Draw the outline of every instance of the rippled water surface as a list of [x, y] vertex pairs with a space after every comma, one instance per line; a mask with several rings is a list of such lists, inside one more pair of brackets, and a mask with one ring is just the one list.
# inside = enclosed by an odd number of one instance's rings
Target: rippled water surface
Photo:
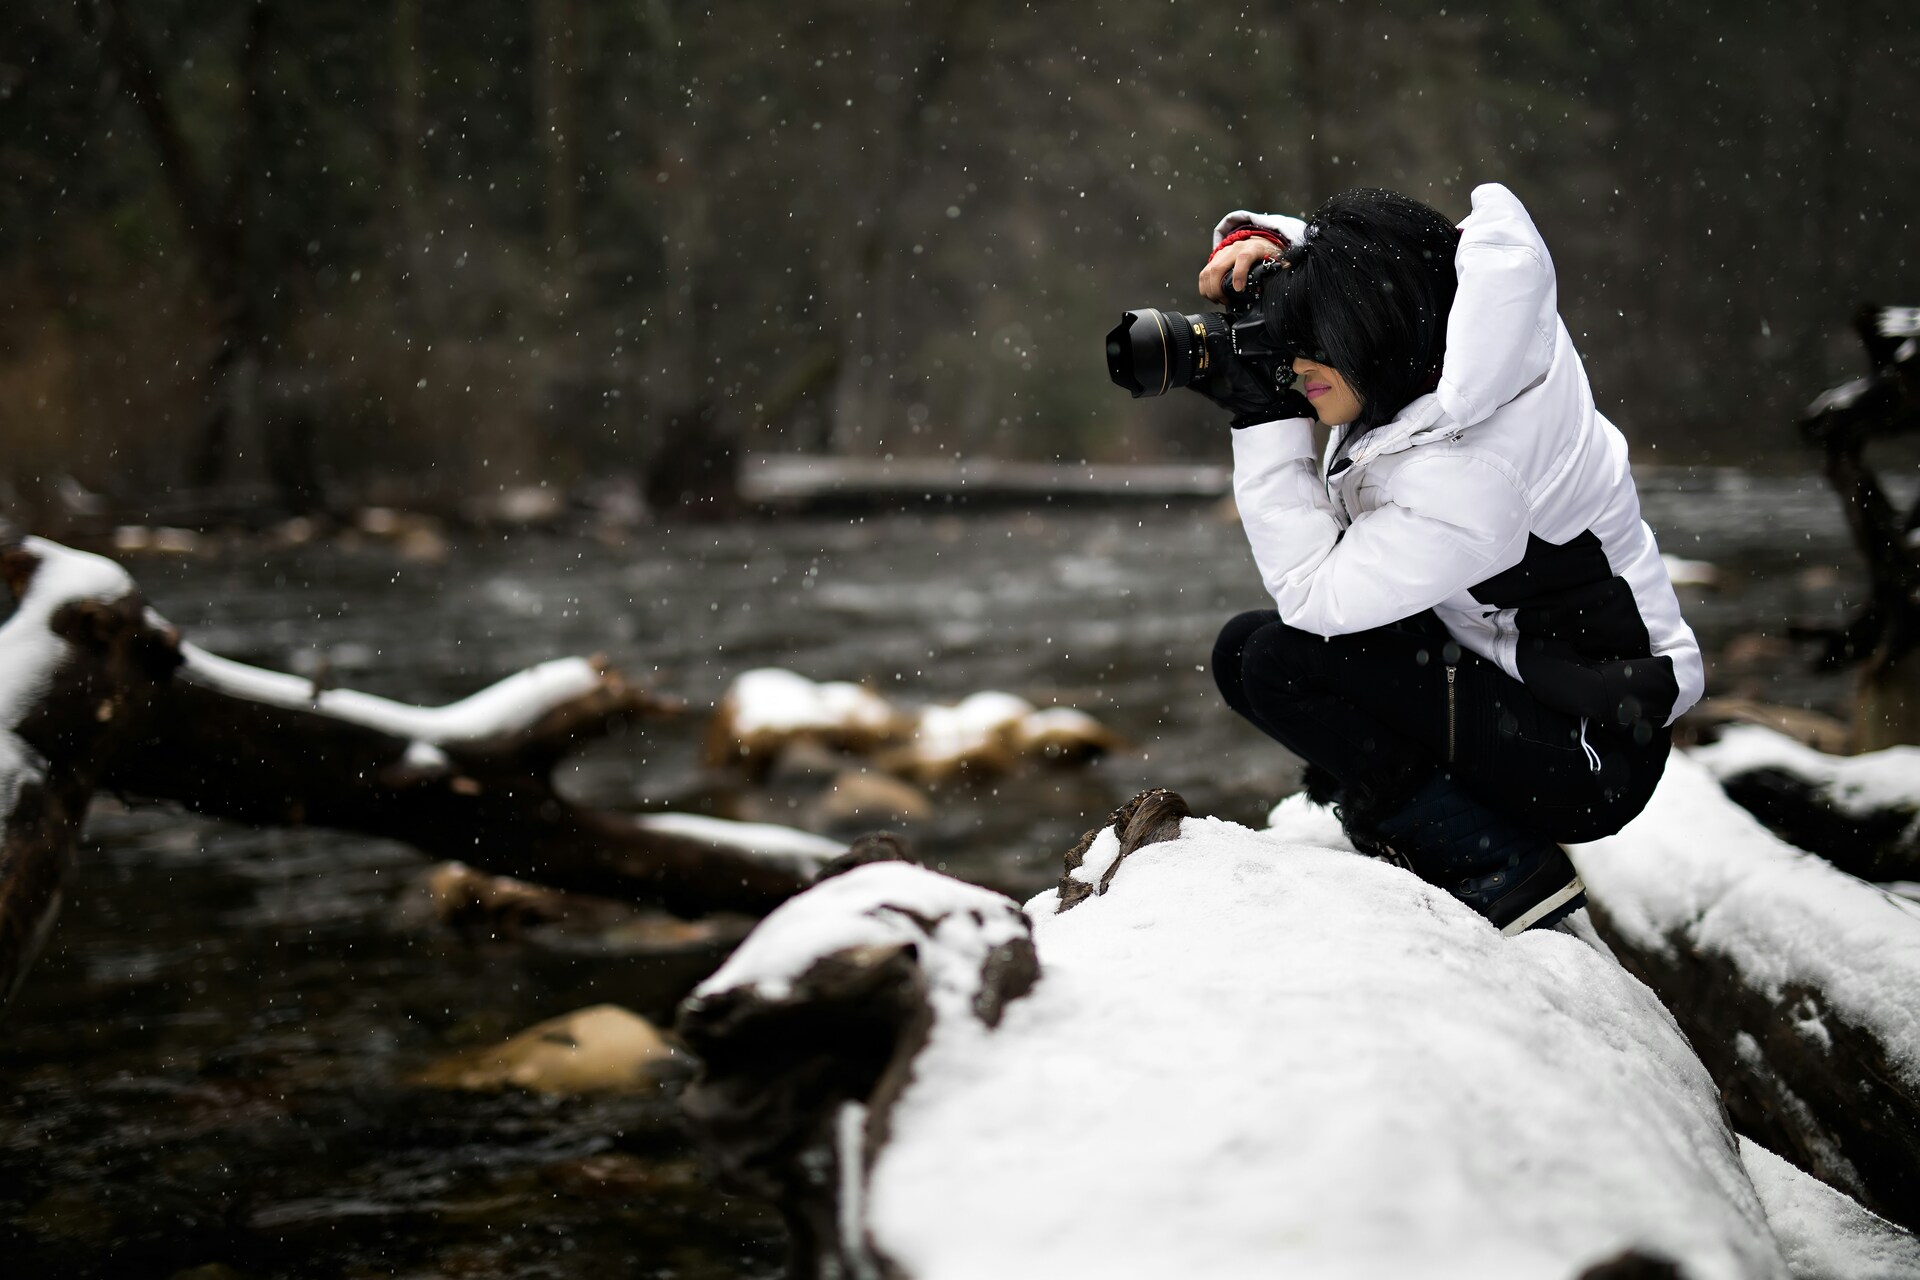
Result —
[[[720, 958], [713, 946], [642, 956], [466, 944], [418, 919], [420, 857], [403, 847], [316, 831], [254, 831], [104, 803], [93, 820], [74, 897], [0, 1034], [0, 1271], [9, 1276], [761, 1276], [781, 1272], [782, 1233], [770, 1213], [705, 1189], [677, 1123], [671, 1087], [656, 1096], [571, 1100], [438, 1093], [406, 1082], [436, 1054], [501, 1038], [544, 1017], [607, 999], [658, 1019]], [[323, 660], [337, 683], [437, 703], [547, 656], [597, 652], [704, 708], [749, 666], [784, 665], [816, 679], [858, 679], [907, 701], [948, 700], [988, 687], [1094, 712], [1137, 747], [1089, 769], [943, 790], [916, 843], [951, 869], [1021, 893], [1048, 883], [1077, 834], [1143, 785], [1174, 786], [1198, 809], [1250, 822], [1295, 784], [1296, 764], [1223, 711], [1204, 668], [1214, 631], [1228, 614], [1263, 603], [1237, 525], [1201, 505], [1012, 513], [890, 515], [644, 531], [617, 547], [586, 538], [464, 539], [441, 564], [411, 564], [386, 547], [229, 548], [214, 558], [133, 563], [156, 606], [206, 648], [267, 666], [310, 672]], [[1643, 476], [1644, 507], [1667, 552], [1718, 564], [1718, 589], [1683, 588], [1683, 604], [1713, 659], [1713, 689], [1842, 711], [1845, 680], [1809, 675], [1784, 636], [1790, 620], [1837, 620], [1864, 585], [1831, 495], [1818, 480], [1703, 471]], [[569, 788], [600, 803], [795, 822], [805, 797], [703, 772], [698, 715], [604, 744], [570, 766]]]

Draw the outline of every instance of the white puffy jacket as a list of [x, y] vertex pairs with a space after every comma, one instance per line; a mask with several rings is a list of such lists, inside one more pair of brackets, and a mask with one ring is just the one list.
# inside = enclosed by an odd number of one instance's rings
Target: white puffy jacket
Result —
[[[1580, 358], [1557, 311], [1555, 276], [1547, 250], [1521, 202], [1501, 184], [1476, 188], [1455, 259], [1458, 287], [1439, 386], [1357, 441], [1344, 459], [1337, 428], [1323, 462], [1313, 459], [1310, 418], [1277, 421], [1234, 431], [1234, 489], [1242, 520], [1264, 582], [1289, 625], [1328, 637], [1378, 627], [1432, 608], [1458, 642], [1522, 681], [1545, 703], [1605, 726], [1667, 725], [1702, 696], [1702, 659], [1640, 508], [1622, 434], [1596, 410]], [[1215, 241], [1239, 226], [1265, 226], [1296, 243], [1304, 225], [1299, 219], [1237, 211], [1221, 221]]]

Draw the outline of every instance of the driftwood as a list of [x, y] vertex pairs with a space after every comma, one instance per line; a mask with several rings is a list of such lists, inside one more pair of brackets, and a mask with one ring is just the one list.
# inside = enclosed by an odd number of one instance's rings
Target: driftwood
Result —
[[85, 810], [96, 786], [256, 825], [322, 825], [410, 843], [425, 852], [556, 888], [651, 904], [685, 916], [725, 911], [760, 915], [810, 883], [818, 863], [840, 846], [801, 835], [770, 840], [768, 831], [721, 832], [732, 824], [628, 815], [574, 804], [555, 789], [552, 770], [565, 755], [613, 728], [674, 707], [594, 660], [567, 659], [535, 667], [448, 708], [412, 707], [233, 663], [186, 644], [147, 607], [128, 574], [110, 561], [30, 538], [0, 548], [0, 571], [18, 604], [0, 632], [0, 798], [6, 825], [0, 856], [0, 995], [12, 993], [50, 926], [71, 868]]
[[1719, 1085], [1725, 1106], [1739, 1129], [1875, 1212], [1910, 1229], [1920, 1228], [1920, 949], [1920, 917], [1882, 891], [1783, 844], [1728, 801], [1704, 766], [1676, 754], [1648, 809], [1618, 835], [1573, 850], [1587, 885], [1593, 922], [1621, 962], [1662, 998]]
[[1866, 560], [1871, 578], [1871, 599], [1839, 629], [1803, 628], [1799, 634], [1825, 639], [1822, 667], [1861, 666], [1854, 720], [1854, 751], [1865, 751], [1894, 743], [1920, 743], [1920, 550], [1910, 537], [1920, 526], [1920, 498], [1903, 514], [1896, 511], [1864, 455], [1869, 442], [1920, 429], [1920, 309], [1871, 307], [1861, 309], [1855, 324], [1876, 373], [1826, 391], [1800, 416], [1803, 438], [1824, 451], [1826, 476], [1840, 499], [1853, 539]]

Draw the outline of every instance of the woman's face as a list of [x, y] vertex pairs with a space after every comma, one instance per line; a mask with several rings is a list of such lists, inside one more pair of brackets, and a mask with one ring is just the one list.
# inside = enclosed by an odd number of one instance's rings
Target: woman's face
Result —
[[1298, 379], [1298, 387], [1311, 403], [1319, 420], [1330, 427], [1350, 424], [1362, 412], [1363, 402], [1340, 373], [1332, 367], [1303, 358], [1293, 360], [1292, 368]]

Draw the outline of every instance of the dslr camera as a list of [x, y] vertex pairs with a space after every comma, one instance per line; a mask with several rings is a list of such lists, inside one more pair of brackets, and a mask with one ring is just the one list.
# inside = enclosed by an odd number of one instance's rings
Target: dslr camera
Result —
[[1296, 414], [1304, 403], [1293, 389], [1293, 350], [1281, 342], [1265, 285], [1281, 267], [1277, 262], [1261, 262], [1250, 272], [1245, 292], [1234, 292], [1228, 284], [1226, 313], [1186, 314], [1157, 309], [1128, 310], [1105, 340], [1109, 379], [1136, 399], [1163, 394], [1173, 387], [1189, 387], [1236, 412], [1235, 423]]

